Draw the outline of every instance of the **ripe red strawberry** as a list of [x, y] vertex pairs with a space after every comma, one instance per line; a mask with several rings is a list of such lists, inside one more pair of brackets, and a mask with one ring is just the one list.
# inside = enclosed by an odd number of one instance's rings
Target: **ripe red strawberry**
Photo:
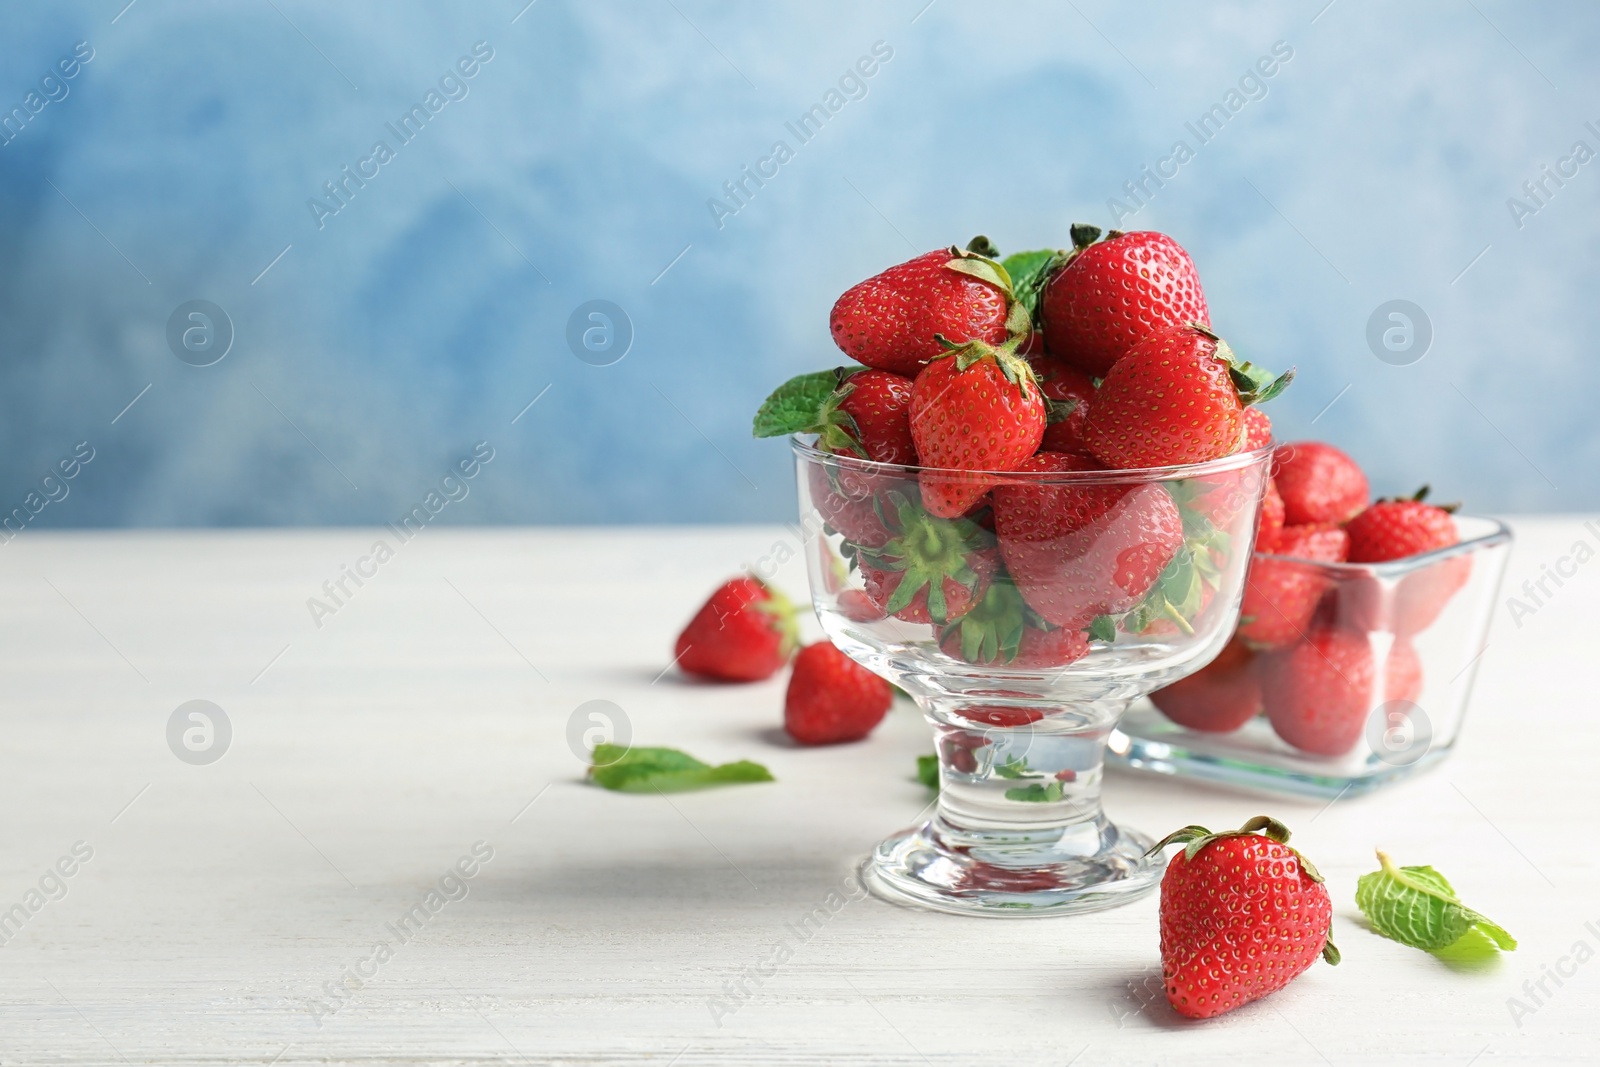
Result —
[[1370, 505], [1350, 520], [1346, 528], [1350, 538], [1349, 561], [1364, 563], [1384, 562], [1421, 554], [1457, 543], [1459, 536], [1452, 514], [1454, 506], [1442, 507], [1424, 503], [1429, 490], [1425, 485], [1412, 498], [1384, 499]]
[[1291, 525], [1314, 523], [1346, 523], [1367, 505], [1369, 489], [1366, 476], [1352, 458], [1335, 447], [1322, 442], [1306, 441], [1280, 445], [1275, 454], [1275, 481], [1285, 504], [1286, 522]]
[[1263, 709], [1260, 683], [1255, 672], [1254, 655], [1244, 643], [1236, 638], [1229, 642], [1213, 661], [1198, 672], [1151, 693], [1150, 699], [1171, 721], [1191, 729], [1212, 732], [1229, 732], [1240, 728]]
[[1176, 1012], [1191, 1018], [1211, 1018], [1278, 991], [1313, 965], [1319, 955], [1335, 966], [1341, 957], [1331, 940], [1331, 900], [1318, 870], [1287, 843], [1291, 832], [1277, 820], [1258, 815], [1237, 830], [1215, 835], [1201, 826], [1188, 826], [1166, 837], [1151, 853], [1173, 843], [1186, 846], [1170, 860], [1162, 881], [1160, 907], [1161, 951], [1166, 997]]
[[726, 681], [757, 681], [770, 677], [791, 658], [798, 640], [793, 606], [782, 594], [751, 576], [732, 579], [720, 586], [694, 616], [676, 640], [675, 661], [685, 673]]
[[1049, 420], [1039, 450], [1065, 453], [1088, 454], [1082, 435], [1095, 389], [1093, 379], [1061, 361], [1035, 355], [1029, 360], [1040, 383], [1041, 391], [1046, 399], [1047, 415]]
[[1273, 430], [1270, 418], [1260, 407], [1250, 406], [1244, 410], [1244, 433], [1240, 451], [1251, 451], [1271, 445], [1273, 439]]
[[864, 365], [910, 377], [944, 350], [936, 338], [940, 336], [957, 343], [981, 341], [997, 347], [1007, 339], [1007, 318], [1011, 300], [1009, 280], [1003, 269], [987, 257], [953, 248], [930, 252], [893, 267], [850, 288], [836, 302], [829, 317], [832, 336], [843, 352]]
[[984, 596], [999, 564], [992, 536], [975, 522], [964, 518], [948, 519], [938, 518], [894, 490], [886, 493], [880, 503], [893, 528], [892, 535], [881, 547], [861, 550], [857, 558], [867, 597], [884, 613], [909, 622], [947, 624], [967, 614]]
[[[1382, 629], [1401, 635], [1415, 634], [1431, 626], [1454, 596], [1471, 576], [1472, 558], [1461, 554], [1410, 571], [1389, 587], [1376, 576], [1349, 582], [1341, 590], [1341, 620], [1357, 629]], [[1459, 535], [1452, 515], [1455, 505], [1441, 507], [1424, 503], [1429, 488], [1425, 486], [1409, 499], [1383, 499], [1366, 508], [1345, 527], [1351, 538], [1351, 562], [1380, 563], [1416, 556], [1458, 543]]]
[[876, 548], [886, 543], [892, 535], [879, 512], [875, 501], [877, 496], [888, 491], [901, 482], [891, 477], [853, 470], [832, 469], [816, 464], [807, 464], [807, 477], [811, 500], [827, 527], [843, 535], [846, 541], [861, 547]]
[[888, 463], [915, 464], [916, 458], [908, 421], [912, 386], [911, 379], [883, 371], [855, 371], [839, 368], [831, 371], [808, 373], [791, 378], [771, 393], [756, 414], [752, 429], [756, 437], [816, 434], [820, 450]]
[[1421, 658], [1408, 636], [1397, 636], [1384, 661], [1383, 696], [1384, 701], [1402, 701], [1415, 703], [1421, 695], [1424, 677]]
[[1202, 462], [1236, 452], [1241, 440], [1244, 406], [1276, 396], [1287, 384], [1293, 373], [1274, 379], [1247, 363], [1236, 362], [1231, 349], [1207, 328], [1191, 325], [1172, 326], [1135, 344], [1106, 375], [1095, 395], [1083, 434], [1088, 450], [1110, 469], [1132, 469]]
[[1024, 630], [1017, 656], [1012, 662], [1014, 667], [1035, 669], [1066, 666], [1085, 656], [1090, 650], [1088, 636], [1082, 631], [1063, 628], [1045, 630], [1030, 626]]
[[1263, 697], [1270, 723], [1280, 738], [1303, 752], [1330, 757], [1344, 755], [1360, 742], [1375, 693], [1375, 662], [1368, 636], [1336, 627], [1315, 628], [1303, 643], [1263, 656], [1261, 671]]
[[784, 717], [785, 730], [801, 744], [827, 744], [859, 740], [867, 736], [882, 719], [892, 703], [892, 690], [889, 683], [849, 658], [829, 641], [822, 641], [803, 648], [796, 658], [786, 694]]
[[1277, 551], [1276, 547], [1285, 525], [1285, 508], [1283, 500], [1272, 480], [1268, 479], [1261, 508], [1258, 528], [1254, 544], [1254, 551], [1272, 553]]
[[1189, 322], [1209, 325], [1208, 311], [1193, 261], [1171, 237], [1155, 232], [1112, 233], [1100, 242], [1098, 228], [1078, 225], [1072, 228], [1075, 251], [1066, 254], [1042, 289], [1039, 313], [1049, 355], [1102, 379], [1135, 344], [1166, 328]]
[[[1045, 404], [1029, 364], [1011, 351], [1017, 336], [997, 349], [978, 341], [954, 349], [929, 363], [914, 380], [910, 425], [919, 459], [923, 466], [953, 471], [1011, 471], [1036, 452], [1046, 426]], [[948, 518], [962, 515], [987, 491], [993, 480], [985, 476], [925, 472], [921, 477], [923, 502], [931, 514]]]
[[[1159, 484], [1149, 483], [1131, 489], [1124, 485], [1056, 482], [1018, 477], [996, 486], [993, 493], [996, 530], [1002, 556], [1019, 591], [1032, 609], [1051, 624], [1077, 631], [1099, 616], [1119, 614], [1139, 604], [1183, 543], [1182, 519], [1172, 498]], [[1100, 469], [1093, 459], [1047, 452], [1036, 455], [1017, 469], [1019, 474], [1063, 475]]]
[[1314, 563], [1342, 563], [1348, 550], [1348, 538], [1342, 529], [1329, 523], [1283, 527], [1270, 557], [1254, 559], [1248, 572], [1240, 610], [1239, 637], [1256, 650], [1280, 648], [1296, 643], [1305, 635], [1320, 600], [1331, 581]]

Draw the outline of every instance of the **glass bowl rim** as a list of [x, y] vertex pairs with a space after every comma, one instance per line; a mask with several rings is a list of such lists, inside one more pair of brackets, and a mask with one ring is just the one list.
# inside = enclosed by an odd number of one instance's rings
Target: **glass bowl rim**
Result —
[[1513, 541], [1513, 534], [1506, 522], [1487, 516], [1479, 516], [1467, 514], [1460, 517], [1490, 523], [1492, 528], [1483, 533], [1425, 553], [1382, 562], [1336, 562], [1320, 561], [1262, 551], [1252, 552], [1253, 558], [1292, 563], [1315, 568], [1341, 580], [1365, 576], [1397, 576], [1423, 569], [1442, 560], [1472, 553]]
[[927, 473], [957, 478], [979, 477], [1025, 483], [1099, 485], [1172, 481], [1223, 473], [1246, 468], [1270, 459], [1277, 446], [1275, 442], [1254, 450], [1238, 452], [1205, 462], [1158, 467], [1089, 471], [1057, 472], [979, 470], [962, 470], [880, 462], [849, 455], [824, 451], [807, 439], [815, 435], [791, 435], [791, 446], [796, 456], [813, 461], [830, 461], [848, 469], [870, 474], [912, 477]]

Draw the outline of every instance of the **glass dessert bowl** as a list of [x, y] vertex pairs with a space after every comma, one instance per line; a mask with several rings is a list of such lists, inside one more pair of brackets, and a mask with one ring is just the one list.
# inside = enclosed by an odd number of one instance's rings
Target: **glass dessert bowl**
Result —
[[800, 508], [814, 606], [825, 632], [842, 651], [911, 694], [932, 726], [940, 772], [938, 807], [927, 821], [884, 840], [863, 865], [864, 880], [880, 897], [962, 914], [1038, 916], [1117, 906], [1155, 888], [1162, 868], [1144, 856], [1152, 839], [1108, 821], [1099, 803], [1108, 737], [1133, 701], [1202, 668], [1223, 648], [1234, 630], [1272, 450], [1268, 447], [1201, 464], [1133, 471], [1090, 470], [1088, 462], [1046, 452], [1017, 472], [962, 472], [878, 463], [826, 452], [795, 438]]
[[1385, 563], [1325, 563], [1265, 553], [1255, 555], [1239, 635], [1208, 671], [1136, 704], [1111, 738], [1112, 760], [1123, 766], [1275, 792], [1326, 798], [1362, 793], [1417, 772], [1446, 757], [1457, 740], [1476, 671], [1483, 653], [1512, 539], [1509, 529], [1494, 519], [1457, 515], [1458, 544]]

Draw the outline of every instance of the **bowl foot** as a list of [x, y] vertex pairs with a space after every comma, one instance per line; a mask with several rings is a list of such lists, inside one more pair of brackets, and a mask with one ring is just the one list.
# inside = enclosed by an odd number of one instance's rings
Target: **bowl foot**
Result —
[[1002, 917], [1041, 917], [1105, 909], [1130, 902], [1157, 888], [1164, 864], [1143, 855], [1153, 842], [1143, 834], [1119, 828], [1102, 817], [1053, 831], [1005, 834], [963, 830], [936, 816], [928, 822], [887, 838], [861, 866], [863, 881], [874, 894], [890, 902], [957, 914]]

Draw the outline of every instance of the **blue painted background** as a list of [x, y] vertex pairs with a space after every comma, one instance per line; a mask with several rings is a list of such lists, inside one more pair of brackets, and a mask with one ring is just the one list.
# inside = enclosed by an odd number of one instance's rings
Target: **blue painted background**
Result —
[[[0, 150], [0, 510], [16, 508], [83, 441], [94, 451], [33, 526], [370, 523], [402, 515], [482, 440], [496, 452], [444, 522], [772, 521], [793, 515], [792, 478], [783, 444], [747, 438], [750, 413], [773, 383], [837, 361], [825, 317], [840, 290], [893, 261], [985, 231], [1006, 250], [1064, 242], [1074, 219], [1171, 231], [1197, 259], [1218, 327], [1242, 354], [1301, 371], [1297, 385], [1270, 409], [1284, 437], [1323, 436], [1365, 462], [1381, 492], [1427, 481], [1480, 511], [1599, 508], [1595, 276], [1600, 256], [1600, 162], [1576, 162], [1575, 141], [1600, 150], [1600, 7], [1581, 3], [1313, 1], [1275, 4], [898, 2], [762, 5], [686, 0], [389, 5], [278, 0], [236, 5], [116, 0], [107, 4], [10, 5], [0, 12], [0, 113], [21, 107]], [[236, 334], [226, 358], [206, 368], [180, 362], [166, 341], [173, 309], [198, 298], [223, 308]], [[627, 356], [606, 367], [579, 360], [565, 340], [572, 311], [593, 298], [623, 307], [635, 333]], [[1423, 307], [1434, 337], [1421, 361], [1398, 367], [1377, 360], [1366, 341], [1368, 317], [1391, 298]], [[805, 143], [786, 127], [819, 103], [837, 108]], [[81, 41], [94, 55], [71, 79], [44, 81]], [[735, 202], [723, 191], [748, 165], [772, 176]], [[1132, 199], [1123, 190], [1147, 165], [1176, 175]], [[387, 128], [417, 103], [428, 115], [408, 144]], [[1203, 144], [1187, 127], [1216, 104], [1228, 118]], [[323, 190], [347, 166], [370, 176], [338, 201]], [[493, 55], [467, 80], [455, 67], [477, 44]], [[881, 42], [871, 78], [845, 77]], [[1181, 138], [1194, 157], [1162, 164]]]

